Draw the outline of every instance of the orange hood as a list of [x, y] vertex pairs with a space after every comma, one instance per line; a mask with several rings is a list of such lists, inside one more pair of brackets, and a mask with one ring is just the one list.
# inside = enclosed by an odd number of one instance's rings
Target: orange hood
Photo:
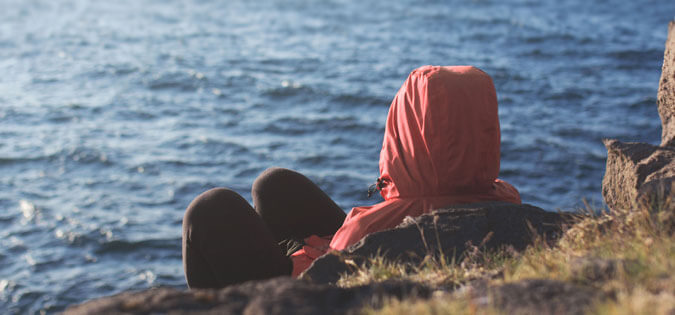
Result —
[[335, 234], [330, 243], [331, 248], [341, 250], [355, 243], [368, 234], [395, 227], [407, 216], [415, 217], [449, 205], [492, 200], [520, 203], [519, 193], [512, 185], [497, 179], [500, 163], [500, 132], [496, 92], [491, 78], [481, 70], [470, 66], [441, 67], [435, 66], [424, 66], [412, 72], [395, 97], [389, 111], [379, 165], [381, 174], [378, 184], [385, 201], [371, 206], [354, 207], [347, 216], [342, 226]]
[[424, 66], [413, 71], [395, 96], [389, 111], [379, 165], [382, 183], [381, 193], [385, 200], [398, 197], [407, 198], [468, 194], [489, 190], [498, 176], [500, 164], [500, 131], [496, 93], [491, 77], [479, 69], [471, 66]]

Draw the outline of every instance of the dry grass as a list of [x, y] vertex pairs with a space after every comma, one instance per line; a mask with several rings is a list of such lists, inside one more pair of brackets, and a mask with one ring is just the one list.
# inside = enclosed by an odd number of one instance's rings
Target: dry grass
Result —
[[380, 256], [369, 259], [367, 263], [359, 267], [356, 272], [344, 276], [338, 281], [337, 285], [341, 287], [351, 287], [393, 279], [414, 281], [425, 284], [431, 287], [448, 288], [454, 288], [473, 279], [482, 278], [486, 276], [494, 276], [498, 274], [502, 264], [503, 259], [496, 260], [501, 256], [495, 255], [490, 257], [495, 259], [490, 263], [485, 262], [477, 263], [469, 259], [465, 259], [460, 263], [453, 261], [446, 260], [445, 258], [435, 259], [428, 257], [419, 265], [412, 265], [398, 264], [386, 261]]
[[[675, 217], [670, 201], [658, 205], [643, 205], [630, 210], [626, 210], [587, 216], [568, 230], [556, 246], [550, 247], [540, 240], [521, 253], [485, 253], [476, 248], [466, 253], [460, 261], [436, 260], [428, 258], [418, 266], [394, 264], [377, 257], [360, 267], [356, 273], [345, 276], [340, 280], [339, 285], [346, 287], [393, 279], [417, 281], [447, 291], [473, 279], [488, 277], [490, 284], [497, 284], [537, 278], [560, 280], [588, 286], [605, 293], [609, 298], [592, 308], [592, 314], [669, 314], [675, 311], [675, 234], [673, 229]], [[499, 312], [484, 305], [478, 305], [466, 295], [440, 292], [428, 300], [391, 300], [380, 309], [369, 308], [363, 310], [368, 314], [490, 314]], [[610, 272], [598, 273], [592, 269], [580, 268], [577, 262], [585, 259], [615, 262]]]

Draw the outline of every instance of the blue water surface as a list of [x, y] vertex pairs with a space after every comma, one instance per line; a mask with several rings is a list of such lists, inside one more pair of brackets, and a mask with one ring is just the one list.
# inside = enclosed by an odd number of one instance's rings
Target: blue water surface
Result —
[[164, 286], [185, 288], [180, 249], [180, 228], [184, 209], [195, 196], [211, 187], [228, 186], [249, 199], [252, 180], [269, 165], [297, 169], [318, 183], [343, 209], [379, 201], [366, 198], [366, 188], [378, 177], [378, 161], [387, 110], [394, 94], [412, 69], [424, 65], [476, 65], [493, 76], [499, 97], [502, 134], [502, 177], [520, 189], [523, 201], [551, 210], [575, 210], [585, 202], [602, 208], [601, 185], [606, 155], [601, 138], [659, 143], [661, 129], [655, 103], [668, 21], [675, 17], [675, 4], [672, 0], [604, 1], [507, 0], [395, 1], [324, 0], [230, 1], [198, 0], [87, 1], [1, 0], [0, 5], [0, 293], [0, 313], [55, 313], [74, 303], [127, 290]]

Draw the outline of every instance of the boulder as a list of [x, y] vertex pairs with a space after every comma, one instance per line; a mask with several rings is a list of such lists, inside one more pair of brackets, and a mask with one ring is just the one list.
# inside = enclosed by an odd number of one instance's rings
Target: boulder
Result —
[[608, 152], [605, 176], [603, 180], [603, 198], [611, 210], [625, 210], [632, 209], [645, 204], [652, 208], [665, 209], [671, 209], [671, 187], [675, 179], [675, 32], [675, 21], [669, 24], [669, 34], [665, 46], [664, 59], [658, 93], [658, 111], [662, 121], [662, 140], [659, 146], [642, 143], [625, 143], [612, 139], [603, 140]]
[[616, 140], [603, 140], [608, 152], [606, 170], [603, 180], [603, 187], [602, 191], [605, 202], [612, 210], [631, 209], [645, 202], [665, 201], [670, 194], [671, 183], [675, 180], [675, 147], [658, 146], [642, 143], [626, 143]]
[[662, 121], [662, 146], [675, 146], [675, 21], [669, 22], [669, 29], [668, 36], [665, 47], [664, 59], [657, 97], [658, 101], [658, 111]]
[[357, 243], [343, 251], [330, 253], [317, 259], [300, 277], [318, 283], [335, 283], [341, 275], [353, 271], [355, 266], [364, 263], [369, 257], [382, 256], [387, 260], [413, 264], [420, 264], [426, 256], [430, 255], [438, 258], [442, 254], [447, 259], [459, 261], [467, 250], [477, 247], [488, 250], [511, 248], [515, 250], [523, 250], [539, 236], [547, 242], [553, 242], [562, 235], [562, 224], [572, 219], [572, 215], [544, 211], [540, 208], [525, 204], [520, 205], [503, 202], [485, 202], [463, 205], [456, 205], [414, 218], [408, 218], [396, 228], [370, 234]]
[[67, 309], [63, 314], [68, 315], [101, 314], [152, 314], [158, 313], [185, 314], [303, 314], [336, 314], [355, 313], [366, 305], [377, 307], [389, 298], [428, 298], [433, 291], [423, 285], [405, 281], [388, 281], [359, 287], [347, 288], [314, 284], [286, 277], [280, 277], [262, 281], [253, 281], [227, 287], [219, 290], [205, 289], [182, 291], [171, 288], [156, 288], [138, 292], [127, 292], [112, 296], [93, 300]]

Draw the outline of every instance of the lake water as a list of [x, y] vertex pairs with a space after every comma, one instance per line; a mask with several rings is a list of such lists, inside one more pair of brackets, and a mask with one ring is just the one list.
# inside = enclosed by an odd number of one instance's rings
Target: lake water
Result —
[[88, 1], [0, 0], [0, 291], [0, 313], [52, 313], [94, 297], [156, 286], [185, 288], [180, 247], [182, 213], [192, 198], [210, 187], [228, 186], [250, 199], [250, 185], [258, 174], [271, 165], [299, 170], [318, 183], [344, 209], [379, 201], [365, 198], [367, 188], [377, 177], [379, 152], [389, 103], [409, 72], [420, 65], [476, 65], [493, 76], [499, 97], [502, 134], [502, 177], [520, 189], [523, 201], [550, 210], [574, 210], [586, 202], [602, 208], [601, 185], [606, 155], [601, 138], [659, 143], [660, 125], [655, 103], [668, 21], [675, 17], [675, 4], [672, 0], [606, 1], [569, 0], [383, 1], [336, 0], [222, 1], [200, 0]]

